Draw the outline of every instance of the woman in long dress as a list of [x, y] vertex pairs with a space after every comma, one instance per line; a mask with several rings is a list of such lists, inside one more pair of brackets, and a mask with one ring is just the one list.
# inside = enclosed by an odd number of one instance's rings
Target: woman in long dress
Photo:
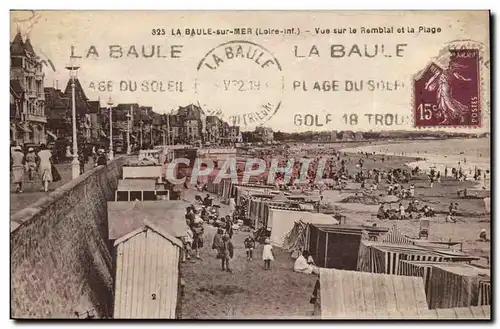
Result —
[[25, 169], [25, 159], [24, 155], [20, 146], [15, 146], [13, 150], [11, 157], [12, 165], [11, 164], [12, 172], [12, 177], [13, 183], [17, 185], [16, 189], [16, 193], [23, 193], [22, 186], [24, 177]]
[[52, 154], [47, 148], [45, 144], [41, 144], [41, 149], [38, 153], [39, 164], [38, 166], [39, 174], [43, 183], [43, 191], [48, 192], [49, 187], [49, 183], [53, 180], [52, 173], [52, 165], [51, 160]]

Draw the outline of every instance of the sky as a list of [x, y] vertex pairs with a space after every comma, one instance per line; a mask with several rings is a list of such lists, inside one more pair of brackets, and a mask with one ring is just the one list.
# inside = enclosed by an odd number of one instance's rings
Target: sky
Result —
[[[480, 71], [482, 81], [480, 94], [483, 125], [479, 128], [449, 128], [441, 130], [468, 132], [489, 132], [489, 73], [488, 60], [489, 24], [487, 12], [308, 12], [276, 12], [244, 13], [239, 12], [85, 11], [11, 12], [11, 41], [19, 28], [25, 36], [29, 36], [37, 54], [53, 63], [55, 70], [45, 67], [45, 86], [65, 88], [69, 75], [65, 67], [70, 61], [70, 54], [83, 57], [73, 60], [80, 68], [77, 76], [90, 100], [100, 99], [103, 107], [110, 96], [115, 103], [140, 103], [161, 114], [192, 103], [201, 105], [208, 113], [220, 113], [225, 121], [233, 122], [247, 130], [261, 124], [277, 130], [292, 132], [315, 130], [415, 130], [413, 119], [415, 109], [412, 84], [413, 78], [441, 53], [448, 42], [469, 39], [482, 44], [484, 51]], [[251, 30], [253, 34], [237, 35], [187, 35], [186, 29], [202, 32], [239, 28]], [[293, 34], [255, 35], [259, 32], [289, 29]], [[360, 33], [363, 28], [381, 28], [385, 33]], [[141, 54], [143, 45], [148, 55], [154, 49], [153, 58], [144, 58]], [[378, 56], [372, 58], [365, 56], [365, 47], [370, 55], [377, 46]], [[251, 59], [244, 56], [254, 52], [257, 56]], [[137, 84], [137, 91], [129, 90]], [[355, 85], [360, 91], [352, 91]]]

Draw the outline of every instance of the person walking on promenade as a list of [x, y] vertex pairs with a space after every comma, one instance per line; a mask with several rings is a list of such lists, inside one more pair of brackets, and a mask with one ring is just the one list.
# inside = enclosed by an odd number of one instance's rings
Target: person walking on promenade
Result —
[[25, 170], [25, 157], [20, 146], [15, 146], [13, 150], [11, 157], [11, 163], [12, 179], [13, 183], [17, 185], [16, 189], [16, 193], [23, 193], [22, 187]]
[[36, 172], [37, 166], [37, 156], [34, 149], [35, 148], [29, 147], [28, 152], [25, 157], [26, 161], [26, 167], [28, 171], [29, 176], [29, 180], [31, 183], [34, 179], [34, 173]]
[[48, 192], [49, 188], [49, 183], [53, 180], [52, 171], [52, 165], [51, 160], [52, 154], [47, 148], [45, 144], [41, 144], [41, 149], [37, 154], [39, 162], [38, 165], [39, 174], [41, 178], [43, 185], [43, 191]]
[[265, 243], [263, 249], [262, 259], [264, 260], [264, 269], [266, 270], [270, 270], [271, 261], [274, 260], [274, 256], [272, 250], [272, 246], [270, 243], [270, 239], [268, 238], [266, 238]]
[[222, 271], [233, 272], [230, 268], [229, 263], [230, 259], [232, 259], [234, 255], [234, 247], [232, 242], [229, 236], [225, 234], [222, 237], [222, 242], [219, 248], [218, 258], [222, 259], [221, 260], [221, 269]]

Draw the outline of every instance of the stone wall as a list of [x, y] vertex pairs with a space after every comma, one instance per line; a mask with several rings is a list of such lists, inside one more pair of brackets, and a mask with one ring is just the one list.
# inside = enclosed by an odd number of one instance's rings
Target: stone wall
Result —
[[113, 272], [109, 241], [108, 242], [107, 206], [106, 202], [113, 199], [118, 180], [121, 176], [122, 166], [126, 160], [124, 156], [104, 166], [100, 166], [57, 189], [44, 198], [12, 216], [11, 223], [18, 223], [11, 229], [11, 315], [15, 318], [77, 318], [76, 312], [81, 313], [91, 310], [99, 318], [112, 316], [113, 298]]

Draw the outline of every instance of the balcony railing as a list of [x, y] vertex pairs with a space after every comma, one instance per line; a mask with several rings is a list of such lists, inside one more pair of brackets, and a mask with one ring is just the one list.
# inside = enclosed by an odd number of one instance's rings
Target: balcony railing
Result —
[[32, 98], [36, 98], [37, 96], [37, 92], [34, 90], [27, 90], [26, 94], [27, 94], [28, 97]]
[[35, 75], [35, 79], [38, 80], [43, 80], [44, 78], [44, 73], [42, 72], [36, 72]]
[[26, 121], [31, 121], [43, 123], [47, 123], [47, 119], [46, 116], [39, 115], [35, 114], [27, 114], [26, 117]]

